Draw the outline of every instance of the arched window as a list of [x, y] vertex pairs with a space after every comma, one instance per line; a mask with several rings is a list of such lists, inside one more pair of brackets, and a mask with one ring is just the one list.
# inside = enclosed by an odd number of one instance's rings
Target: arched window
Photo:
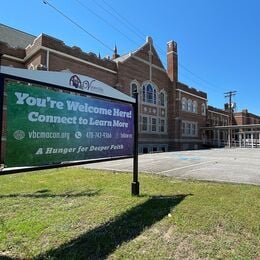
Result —
[[157, 102], [157, 95], [155, 87], [153, 90], [153, 104], [156, 104]]
[[144, 84], [142, 88], [143, 98], [143, 102], [145, 102], [153, 104], [157, 104], [157, 92], [155, 87], [150, 83], [149, 83], [145, 85]]
[[135, 97], [135, 93], [137, 92], [138, 87], [136, 83], [132, 83], [131, 86], [131, 96], [134, 97]]
[[182, 99], [182, 111], [187, 111], [187, 100], [184, 96]]
[[165, 96], [163, 92], [161, 92], [160, 95], [160, 104], [161, 106], [165, 106]]
[[144, 103], [146, 100], [146, 88], [144, 85], [142, 88], [142, 99]]
[[202, 115], [206, 115], [206, 107], [204, 103], [201, 105], [201, 113]]
[[191, 112], [192, 112], [192, 100], [189, 99], [188, 102], [188, 111]]
[[147, 97], [146, 101], [149, 103], [153, 103], [153, 88], [149, 83], [146, 87], [146, 91]]
[[195, 101], [193, 101], [192, 108], [192, 112], [197, 113], [197, 102]]

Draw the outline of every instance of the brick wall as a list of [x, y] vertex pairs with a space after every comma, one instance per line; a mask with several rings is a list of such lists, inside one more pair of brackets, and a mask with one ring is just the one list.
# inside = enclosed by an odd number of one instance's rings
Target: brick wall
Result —
[[237, 112], [233, 114], [234, 116], [234, 120], [236, 125], [240, 125], [253, 124], [260, 124], [260, 116], [258, 116], [254, 114], [250, 113], [246, 110], [241, 111], [243, 112]]
[[[155, 116], [167, 119], [166, 133], [140, 133], [141, 143], [143, 145], [156, 143], [163, 144], [167, 143], [169, 150], [176, 150], [185, 147], [189, 149], [201, 144], [201, 137], [200, 127], [206, 126], [207, 117], [202, 112], [202, 103], [207, 107], [207, 94], [178, 82], [178, 61], [177, 44], [173, 41], [167, 42], [167, 66], [166, 71], [153, 44], [151, 37], [148, 37], [146, 43], [138, 49], [127, 55], [114, 60], [99, 57], [95, 54], [90, 52], [88, 53], [75, 46], [71, 47], [66, 45], [61, 40], [42, 34], [34, 40], [33, 44], [24, 49], [14, 49], [0, 42], [0, 50], [5, 54], [18, 58], [19, 59], [13, 59], [3, 56], [2, 61], [2, 65], [9, 65], [21, 68], [27, 68], [31, 65], [38, 70], [42, 66], [52, 71], [61, 71], [68, 70], [73, 73], [85, 75], [94, 78], [114, 87], [119, 90], [129, 95], [131, 94], [130, 83], [135, 81], [140, 88], [144, 84], [150, 82], [157, 88], [157, 92], [164, 90], [167, 95], [167, 107], [160, 107], [159, 103], [157, 105], [140, 102], [140, 111], [142, 115]], [[196, 123], [198, 134], [195, 136], [185, 136], [182, 132], [182, 122], [191, 122]], [[182, 109], [182, 98], [196, 102], [197, 106], [196, 111], [186, 111]], [[255, 122], [260, 119], [250, 115], [246, 121]], [[241, 115], [236, 116], [238, 122], [244, 123]], [[165, 110], [166, 115], [162, 116], [161, 111]], [[140, 92], [140, 101], [142, 100]], [[114, 52], [114, 57], [117, 57]]]

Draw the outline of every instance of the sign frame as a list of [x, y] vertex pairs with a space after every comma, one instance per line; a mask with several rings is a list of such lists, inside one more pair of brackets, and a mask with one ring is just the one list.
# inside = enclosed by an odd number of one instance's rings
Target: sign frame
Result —
[[[120, 156], [104, 158], [89, 159], [77, 161], [70, 161], [62, 162], [58, 164], [53, 164], [41, 165], [37, 166], [13, 167], [1, 168], [0, 175], [30, 171], [40, 170], [47, 169], [77, 165], [93, 163], [105, 161], [116, 160], [130, 158], [137, 158], [136, 153], [138, 154], [138, 103], [136, 98], [136, 100], [120, 92], [120, 93], [128, 97], [123, 100], [121, 98], [102, 95], [84, 90], [72, 87], [68, 89], [68, 86], [59, 85], [47, 83], [45, 81], [41, 81], [23, 76], [16, 73], [9, 72], [2, 69], [7, 67], [0, 66], [0, 121], [1, 119], [0, 128], [0, 134], [2, 140], [3, 120], [3, 112], [4, 94], [5, 80], [7, 79], [29, 83], [51, 88], [56, 89], [68, 91], [69, 90], [76, 94], [84, 94], [87, 96], [114, 102], [118, 102], [124, 104], [130, 104], [133, 109], [133, 120], [134, 124], [133, 141], [133, 151], [131, 156]], [[14, 69], [14, 72], [21, 70], [21, 71], [29, 72], [25, 69]], [[2, 154], [2, 142], [1, 140], [0, 154]], [[134, 182], [138, 181], [135, 173], [134, 178]], [[139, 195], [139, 182], [138, 184], [138, 194], [132, 194], [135, 195]], [[47, 72], [37, 71], [37, 73], [49, 73]], [[31, 73], [34, 73], [34, 71], [28, 71]], [[12, 71], [13, 67], [9, 69]], [[106, 85], [111, 88], [113, 87]], [[134, 163], [135, 165], [138, 163]]]

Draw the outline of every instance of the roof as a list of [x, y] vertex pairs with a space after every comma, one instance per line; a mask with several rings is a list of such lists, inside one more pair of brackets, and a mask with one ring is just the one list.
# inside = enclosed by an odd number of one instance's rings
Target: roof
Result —
[[129, 53], [118, 57], [113, 60], [113, 61], [118, 62], [123, 62], [128, 59], [131, 55], [131, 53]]
[[36, 36], [29, 34], [13, 28], [0, 23], [0, 41], [3, 42], [7, 43], [10, 47], [17, 48], [23, 48], [23, 49], [30, 44], [32, 44]]
[[228, 111], [226, 111], [222, 109], [214, 107], [210, 105], [208, 105], [208, 110], [209, 112], [220, 113], [224, 115], [229, 116], [230, 112]]
[[144, 48], [144, 47], [147, 43], [146, 41], [142, 46], [135, 50], [131, 52], [118, 57], [114, 59], [113, 60], [113, 61], [118, 62], [123, 62], [127, 60], [133, 55], [134, 55], [143, 48]]
[[113, 60], [113, 61], [118, 62], [123, 62], [127, 60], [132, 56], [136, 54], [145, 47], [146, 44], [147, 46], [148, 42], [147, 40], [144, 44], [137, 49], [126, 54], [120, 56], [114, 59]]
[[[153, 47], [153, 42], [151, 38], [152, 37], [147, 37], [146, 42], [141, 46], [137, 49], [131, 52], [120, 56], [112, 60], [117, 63], [120, 62], [122, 63], [126, 61], [132, 57], [134, 56], [137, 57], [139, 52], [142, 52], [144, 48], [150, 44], [152, 49], [152, 51], [150, 48], [150, 50], [154, 56], [155, 58], [156, 56], [157, 64], [154, 61], [153, 64], [154, 65], [158, 67], [160, 67], [165, 71], [166, 71], [162, 62], [154, 46]], [[149, 52], [149, 50], [146, 51]]]

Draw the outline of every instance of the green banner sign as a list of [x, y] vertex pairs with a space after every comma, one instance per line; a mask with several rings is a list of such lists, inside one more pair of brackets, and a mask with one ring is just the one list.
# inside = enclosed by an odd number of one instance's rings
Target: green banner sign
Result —
[[4, 163], [6, 167], [46, 165], [53, 164], [57, 164], [61, 162], [94, 159], [123, 156], [131, 156], [133, 152], [134, 124], [133, 106], [130, 104], [112, 101], [105, 99], [92, 96], [84, 96], [77, 94], [71, 94], [62, 92], [58, 89], [46, 89], [46, 87], [36, 86], [18, 83], [11, 81], [5, 84], [5, 91], [7, 95], [7, 116], [6, 121], [7, 125], [6, 144], [6, 149]]

